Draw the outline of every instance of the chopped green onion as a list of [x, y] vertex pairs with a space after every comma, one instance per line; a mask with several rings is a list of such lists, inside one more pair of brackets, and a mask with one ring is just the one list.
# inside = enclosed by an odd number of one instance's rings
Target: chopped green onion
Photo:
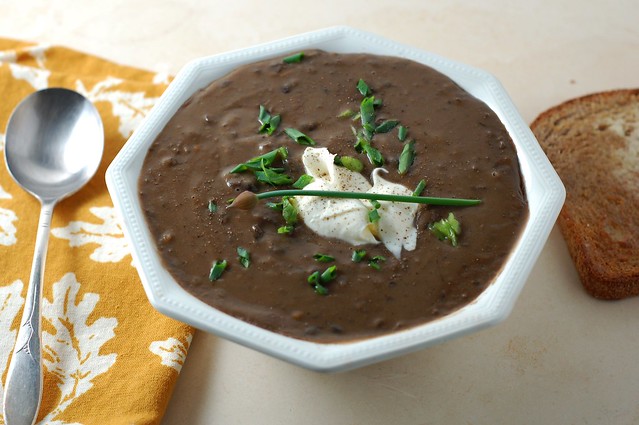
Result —
[[289, 234], [293, 233], [295, 227], [292, 225], [286, 225], [278, 228], [277, 231], [278, 234]]
[[365, 250], [354, 250], [351, 258], [353, 262], [358, 263], [362, 261], [365, 257], [367, 253], [366, 252]]
[[313, 255], [313, 257], [316, 261], [321, 262], [331, 262], [335, 260], [336, 259], [332, 256], [325, 254], [318, 253], [318, 254]]
[[413, 193], [413, 196], [420, 196], [426, 186], [426, 182], [423, 178], [418, 184]]
[[326, 283], [332, 281], [336, 276], [336, 270], [337, 266], [334, 265], [329, 267], [321, 274], [320, 279], [322, 283]]
[[400, 125], [398, 129], [398, 137], [399, 141], [404, 142], [406, 138], [407, 134], [407, 129], [405, 126], [401, 125]]
[[342, 156], [336, 155], [334, 159], [334, 164], [337, 165], [342, 166], [352, 171], [357, 172], [361, 172], [363, 169], [363, 164], [359, 159], [348, 156]]
[[461, 225], [452, 212], [450, 212], [447, 218], [441, 220], [433, 223], [429, 225], [429, 229], [437, 236], [439, 240], [448, 240], [452, 246], [458, 246], [458, 237], [461, 233]]
[[269, 167], [278, 157], [283, 160], [287, 159], [288, 155], [288, 151], [286, 147], [281, 147], [262, 155], [255, 157], [244, 163], [239, 164], [230, 171], [230, 173], [238, 173], [243, 172], [249, 170], [254, 171], [258, 171], [262, 169], [263, 165]]
[[370, 210], [368, 214], [369, 222], [374, 223], [375, 223], [380, 220], [380, 217], [378, 209], [382, 206], [381, 205], [377, 200], [371, 200], [371, 204], [373, 205], [373, 210]]
[[386, 257], [380, 255], [378, 256], [374, 256], [368, 263], [369, 266], [376, 270], [380, 270], [381, 266], [380, 262], [381, 263], [386, 261]]
[[266, 205], [268, 208], [281, 212], [283, 209], [283, 203], [281, 202], [277, 203], [273, 202], [267, 202]]
[[273, 134], [277, 128], [281, 120], [280, 115], [271, 116], [271, 115], [262, 104], [259, 107], [258, 121], [261, 125], [258, 131], [260, 133], [267, 133], [269, 136]]
[[286, 128], [285, 133], [292, 139], [296, 142], [301, 145], [308, 146], [313, 146], [317, 143], [308, 136], [301, 132], [295, 129], [291, 128]]
[[248, 251], [245, 248], [241, 247], [237, 247], [237, 253], [239, 257], [238, 258], [240, 263], [244, 268], [248, 268], [250, 264], [250, 255]]
[[346, 109], [337, 116], [339, 118], [349, 118], [351, 117], [356, 113], [350, 109]]
[[375, 133], [387, 133], [394, 129], [399, 123], [399, 121], [395, 120], [387, 120], [378, 125], [375, 129]]
[[291, 184], [293, 180], [291, 177], [276, 170], [268, 167], [262, 162], [262, 171], [255, 171], [254, 174], [258, 181], [276, 186], [281, 185], [286, 185]]
[[221, 260], [223, 261], [216, 260], [213, 264], [209, 274], [209, 280], [212, 281], [218, 280], [221, 276], [225, 270], [227, 266], [227, 261], [225, 260]]
[[315, 179], [311, 176], [306, 174], [302, 174], [298, 179], [292, 186], [298, 189], [302, 189], [303, 188], [312, 182]]
[[297, 63], [301, 62], [304, 56], [304, 52], [300, 52], [295, 54], [294, 54], [284, 58], [283, 61], [285, 63]]
[[359, 80], [356, 87], [357, 87], [358, 91], [365, 97], [370, 95], [371, 91], [369, 87], [363, 79], [359, 79]]
[[360, 105], [360, 110], [362, 127], [369, 132], [373, 133], [375, 129], [375, 115], [374, 104], [373, 104], [375, 100], [374, 96], [370, 96], [363, 99]]
[[326, 295], [329, 293], [328, 292], [327, 288], [322, 285], [321, 279], [321, 275], [319, 271], [316, 271], [312, 273], [312, 274], [308, 276], [307, 281], [318, 295]]
[[218, 209], [218, 207], [216, 203], [212, 200], [208, 202], [208, 210], [212, 213], [216, 213]]
[[287, 225], [293, 225], [297, 224], [298, 220], [298, 212], [297, 207], [293, 198], [287, 197], [283, 197], [282, 200], [283, 207], [282, 212], [283, 217]]
[[415, 156], [414, 141], [412, 140], [405, 144], [401, 154], [400, 155], [398, 170], [399, 174], [404, 174], [408, 171], [409, 167], [413, 164]]

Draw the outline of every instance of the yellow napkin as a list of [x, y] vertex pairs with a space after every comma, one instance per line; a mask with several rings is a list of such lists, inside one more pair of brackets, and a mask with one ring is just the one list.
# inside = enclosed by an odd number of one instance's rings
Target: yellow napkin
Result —
[[[104, 176], [107, 167], [126, 140], [166, 87], [168, 77], [120, 65], [64, 48], [35, 45], [0, 38], [0, 156], [4, 147], [4, 133], [10, 113], [20, 100], [34, 91], [49, 87], [67, 87], [86, 95], [100, 111], [105, 127], [105, 151], [101, 164], [94, 178], [80, 191], [57, 205], [54, 212], [45, 271], [42, 313], [44, 377], [44, 392], [38, 420], [42, 424], [154, 424], [160, 421], [186, 355], [193, 333], [192, 328], [158, 314], [148, 302], [132, 262], [129, 249], [106, 188]], [[3, 162], [0, 166], [0, 375], [4, 383], [19, 324], [29, 278], [40, 204], [12, 181]], [[0, 425], [5, 423], [0, 412]]]

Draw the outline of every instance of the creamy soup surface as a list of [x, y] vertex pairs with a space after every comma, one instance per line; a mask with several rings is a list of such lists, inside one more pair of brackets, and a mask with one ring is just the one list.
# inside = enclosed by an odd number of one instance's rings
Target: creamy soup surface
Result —
[[[338, 54], [307, 50], [300, 62], [288, 63], [279, 58], [243, 66], [196, 93], [175, 114], [148, 150], [139, 182], [139, 192], [147, 222], [166, 268], [184, 289], [215, 308], [255, 325], [292, 337], [328, 343], [370, 338], [437, 319], [473, 301], [493, 281], [518, 239], [529, 214], [514, 143], [493, 110], [436, 70], [405, 59], [359, 54]], [[422, 180], [426, 181], [423, 196], [481, 199], [481, 205], [467, 207], [419, 206], [415, 219], [418, 240], [414, 251], [402, 250], [398, 259], [381, 243], [356, 246], [334, 238], [322, 238], [299, 221], [289, 233], [277, 233], [286, 224], [281, 212], [268, 205], [282, 199], [263, 200], [250, 211], [227, 207], [228, 201], [247, 189], [256, 193], [291, 187], [290, 183], [277, 187], [258, 181], [253, 171], [229, 173], [234, 167], [281, 147], [288, 149], [287, 159], [277, 158], [271, 166], [295, 180], [306, 172], [300, 158], [307, 147], [289, 138], [284, 129], [293, 128], [313, 139], [316, 148], [327, 148], [331, 153], [358, 159], [363, 165], [362, 175], [369, 179], [375, 165], [354, 147], [362, 122], [358, 115], [364, 96], [356, 86], [361, 78], [377, 101], [374, 123], [397, 119], [399, 125], [386, 133], [374, 133], [370, 143], [384, 157], [385, 179], [414, 190]], [[428, 227], [452, 213], [462, 226], [456, 246], [437, 237]], [[272, 116], [279, 115], [281, 120], [274, 133], [258, 132], [260, 104]], [[334, 265], [334, 278], [321, 284], [327, 292], [320, 295], [307, 280], [315, 271], [323, 272]], [[398, 173], [398, 163], [405, 144], [414, 141], [414, 160], [405, 174]], [[212, 263], [227, 261], [218, 279], [210, 280]], [[250, 260], [247, 268], [239, 261], [238, 247], [247, 251]], [[367, 252], [359, 263], [352, 260], [355, 249]], [[334, 261], [318, 262], [316, 254], [330, 255]], [[408, 130], [403, 143], [398, 136], [400, 124]]]

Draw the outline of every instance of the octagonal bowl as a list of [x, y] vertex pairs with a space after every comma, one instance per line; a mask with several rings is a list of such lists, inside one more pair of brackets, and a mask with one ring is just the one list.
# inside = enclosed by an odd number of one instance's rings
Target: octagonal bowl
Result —
[[[496, 324], [507, 317], [546, 241], [564, 201], [565, 190], [557, 175], [501, 85], [493, 76], [481, 70], [368, 33], [345, 27], [334, 27], [244, 49], [195, 60], [182, 69], [155, 106], [125, 145], [108, 169], [106, 176], [108, 188], [123, 225], [141, 281], [150, 302], [161, 313], [204, 330], [300, 366], [319, 371], [339, 371], [353, 368], [430, 346]], [[138, 196], [138, 179], [148, 148], [178, 108], [197, 91], [241, 65], [291, 53], [306, 49], [319, 49], [340, 53], [367, 53], [401, 57], [425, 64], [448, 76], [468, 92], [488, 105], [501, 120], [515, 144], [529, 204], [529, 217], [519, 239], [500, 272], [483, 293], [469, 305], [429, 323], [374, 338], [341, 343], [319, 343], [292, 338], [260, 328], [228, 315], [206, 304], [185, 291], [164, 267], [144, 217]]]

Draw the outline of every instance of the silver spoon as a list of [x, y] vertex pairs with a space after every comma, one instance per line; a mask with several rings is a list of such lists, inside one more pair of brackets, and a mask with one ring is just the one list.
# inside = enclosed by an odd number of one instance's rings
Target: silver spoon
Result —
[[7, 125], [4, 150], [6, 163], [10, 174], [17, 183], [41, 202], [41, 209], [35, 247], [35, 251], [23, 314], [4, 389], [4, 420], [7, 425], [31, 425], [36, 421], [42, 394], [41, 327], [40, 307], [42, 292], [42, 285], [52, 212], [57, 202], [75, 192], [88, 182], [95, 173], [101, 160], [104, 144], [104, 133], [101, 119], [93, 104], [77, 92], [60, 88], [52, 88], [35, 92], [26, 98], [16, 107]]

